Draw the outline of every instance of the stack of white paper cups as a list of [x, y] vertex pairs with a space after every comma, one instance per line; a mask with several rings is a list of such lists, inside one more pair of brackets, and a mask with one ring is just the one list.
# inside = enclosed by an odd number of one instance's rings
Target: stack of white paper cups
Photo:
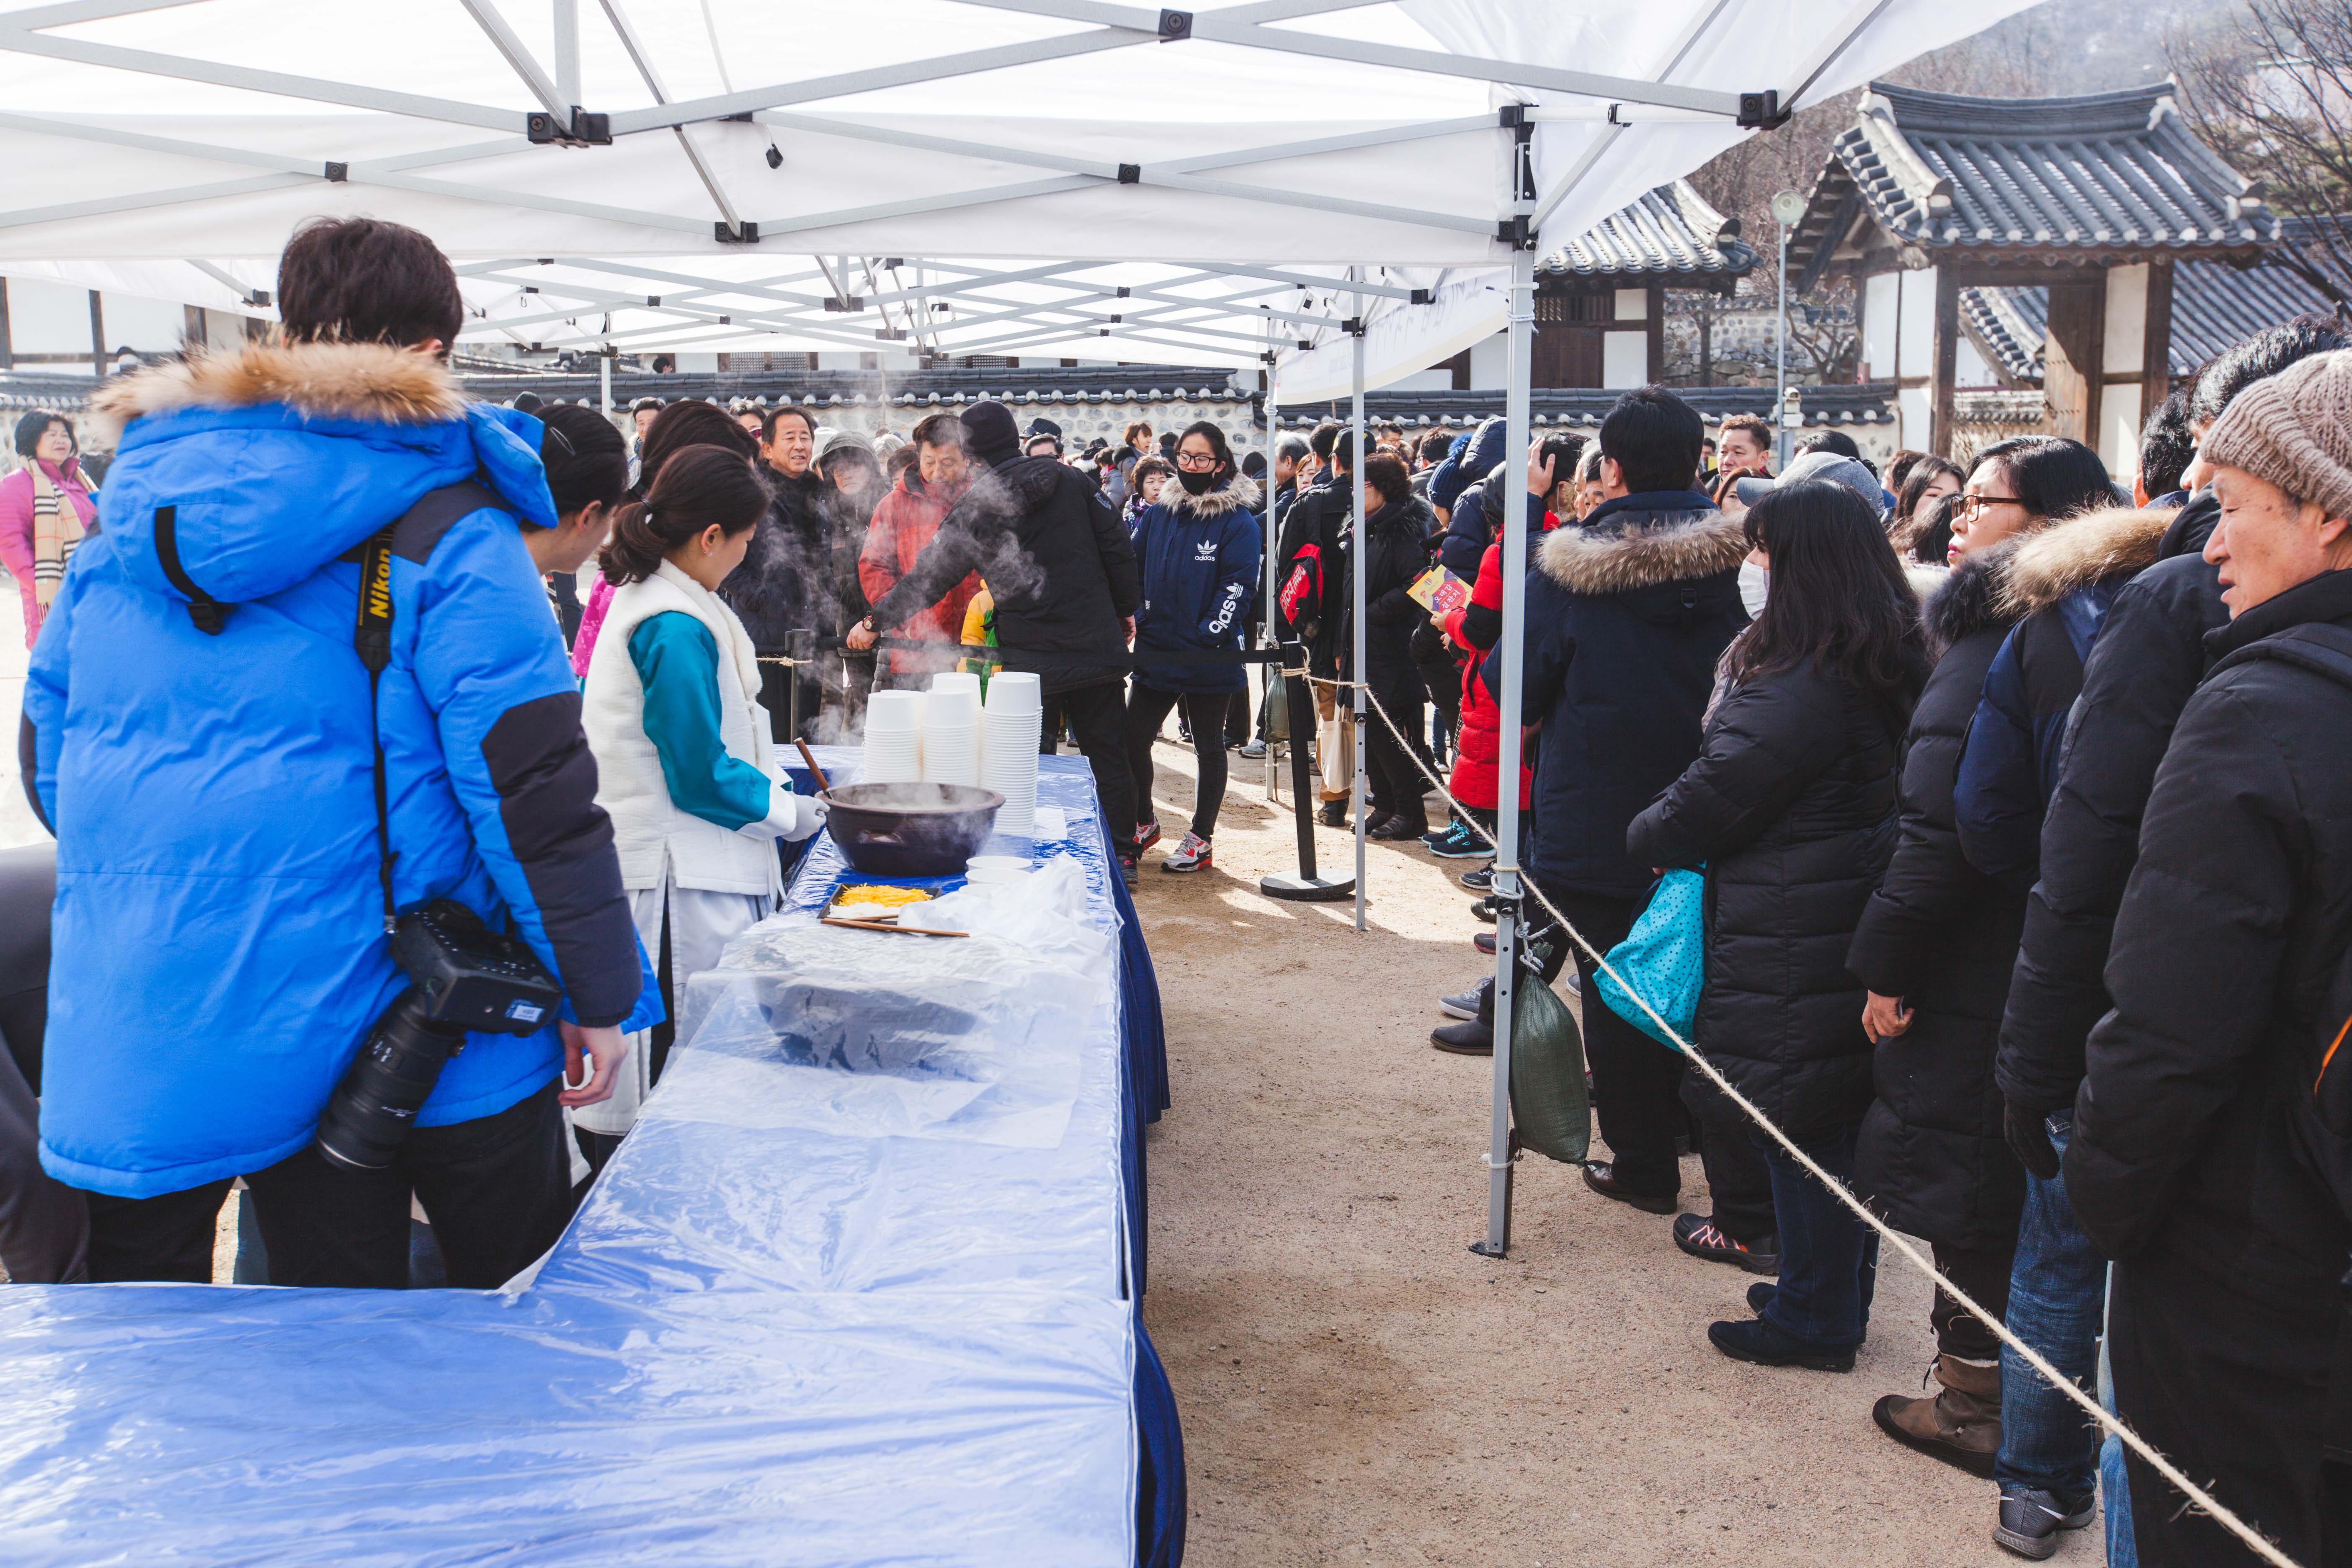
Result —
[[918, 692], [891, 690], [874, 693], [866, 708], [863, 758], [859, 782], [875, 784], [914, 783], [923, 779], [923, 695]]
[[981, 784], [1005, 796], [995, 824], [997, 832], [1022, 837], [1034, 835], [1042, 723], [1041, 691], [1036, 675], [1000, 670], [989, 682], [982, 724], [984, 755]]
[[925, 782], [977, 786], [980, 783], [980, 713], [977, 691], [956, 685], [935, 687], [919, 695], [923, 711], [923, 748], [921, 777]]

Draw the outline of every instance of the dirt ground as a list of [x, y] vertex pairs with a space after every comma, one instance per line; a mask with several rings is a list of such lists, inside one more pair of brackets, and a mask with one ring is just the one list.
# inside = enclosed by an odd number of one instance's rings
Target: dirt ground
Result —
[[[2013, 1562], [1990, 1542], [1994, 1487], [1894, 1445], [1870, 1421], [1878, 1395], [1916, 1393], [1932, 1354], [1926, 1280], [1896, 1260], [1883, 1268], [1868, 1340], [1851, 1375], [1763, 1369], [1727, 1361], [1704, 1338], [1709, 1320], [1744, 1315], [1748, 1274], [1677, 1253], [1667, 1221], [1591, 1195], [1573, 1170], [1529, 1154], [1518, 1164], [1513, 1247], [1500, 1263], [1465, 1250], [1484, 1234], [1490, 1060], [1433, 1051], [1438, 994], [1469, 987], [1486, 966], [1457, 874], [1477, 863], [1369, 845], [1367, 931], [1353, 931], [1351, 906], [1277, 904], [1255, 891], [1259, 875], [1294, 866], [1293, 818], [1265, 802], [1262, 765], [1235, 756], [1210, 873], [1176, 878], [1156, 868], [1191, 815], [1193, 757], [1171, 736], [1159, 745], [1158, 813], [1170, 842], [1147, 855], [1136, 901], [1159, 969], [1175, 1106], [1148, 1135], [1152, 1228], [1145, 1320], [1173, 1379], [1189, 1461], [1191, 1568], [1339, 1563], [1622, 1567], [1667, 1563], [1967, 1565]], [[2058, 1561], [2089, 1564], [2101, 1555], [2097, 1525], [2064, 1545]], [[1351, 834], [1317, 829], [1326, 866], [1352, 860]], [[1685, 1206], [1706, 1212], [1698, 1160], [1684, 1162]]]

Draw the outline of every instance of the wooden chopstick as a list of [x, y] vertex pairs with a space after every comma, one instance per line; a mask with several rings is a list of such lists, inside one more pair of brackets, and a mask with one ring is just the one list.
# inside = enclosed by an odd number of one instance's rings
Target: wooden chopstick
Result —
[[941, 931], [885, 923], [877, 921], [822, 916], [819, 922], [824, 925], [867, 931], [936, 937], [968, 937], [970, 933], [961, 931]]

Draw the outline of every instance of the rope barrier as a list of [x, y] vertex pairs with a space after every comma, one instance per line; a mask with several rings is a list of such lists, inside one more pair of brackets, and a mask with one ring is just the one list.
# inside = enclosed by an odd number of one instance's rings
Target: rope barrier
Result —
[[[1600, 970], [1636, 1002], [1666, 1037], [1732, 1101], [1892, 1247], [2013, 1350], [2053, 1386], [2079, 1405], [2096, 1425], [2113, 1434], [2189, 1499], [2189, 1505], [2219, 1521], [2274, 1568], [2300, 1568], [2271, 1542], [2192, 1481], [2119, 1418], [2109, 1413], [1940, 1271], [1840, 1182], [1836, 1181], [1739, 1091], [1634, 990], [1524, 870], [1517, 872], [1527, 889]], [[1404, 752], [1445, 801], [1450, 810], [1499, 856], [1498, 842], [1454, 797], [1444, 782], [1427, 766], [1368, 687], [1365, 698]], [[1332, 686], [1365, 686], [1308, 676], [1310, 682]]]

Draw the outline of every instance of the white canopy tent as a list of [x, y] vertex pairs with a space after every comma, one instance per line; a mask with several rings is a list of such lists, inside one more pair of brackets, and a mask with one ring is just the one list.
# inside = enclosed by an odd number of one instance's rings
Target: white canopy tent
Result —
[[[68, 0], [0, 9], [0, 265], [70, 279], [99, 267], [185, 279], [257, 309], [288, 233], [317, 214], [367, 214], [422, 228], [459, 263], [478, 318], [467, 332], [555, 345], [817, 347], [918, 342], [940, 353], [1081, 355], [1247, 364], [1272, 352], [1279, 396], [1318, 399], [1363, 387], [1423, 367], [1508, 324], [1511, 447], [1528, 445], [1534, 255], [1767, 123], [2026, 7], [2033, 0], [1232, 0], [1178, 12], [1092, 0], [875, 0], [845, 8], [747, 0], [427, 0], [324, 6], [276, 0]], [[1507, 1244], [1509, 1027], [1518, 889], [1516, 796], [1503, 795], [1488, 1250]], [[1507, 626], [1521, 621], [1526, 528], [1514, 509], [1505, 542]], [[1504, 710], [1519, 706], [1517, 637], [1505, 637]], [[1519, 728], [1504, 726], [1501, 776], [1517, 776]]]

